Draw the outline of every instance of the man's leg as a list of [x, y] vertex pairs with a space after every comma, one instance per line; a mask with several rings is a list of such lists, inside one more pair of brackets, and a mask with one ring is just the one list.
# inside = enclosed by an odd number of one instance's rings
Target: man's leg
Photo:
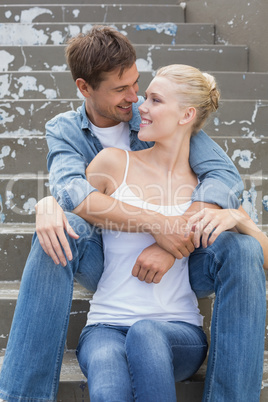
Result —
[[220, 402], [235, 402], [240, 401], [259, 402], [263, 369], [265, 320], [266, 312], [266, 302], [265, 279], [263, 268], [263, 254], [260, 244], [252, 237], [231, 232], [223, 232], [212, 245], [205, 249], [201, 247], [190, 256], [190, 278], [191, 284], [198, 297], [203, 297], [214, 291], [216, 295], [211, 326], [211, 341], [203, 401]]
[[84, 220], [72, 214], [67, 214], [67, 218], [74, 229], [80, 236], [78, 240], [68, 238], [73, 255], [73, 260], [67, 262], [67, 266], [55, 265], [52, 259], [45, 254], [35, 234], [33, 238], [31, 251], [27, 260], [22, 277], [20, 290], [6, 352], [0, 378], [0, 397], [12, 401], [17, 401], [24, 397], [23, 401], [55, 401], [57, 393], [61, 366], [68, 326], [70, 309], [72, 304], [73, 282], [74, 275], [85, 285], [94, 291], [103, 269], [102, 238]]

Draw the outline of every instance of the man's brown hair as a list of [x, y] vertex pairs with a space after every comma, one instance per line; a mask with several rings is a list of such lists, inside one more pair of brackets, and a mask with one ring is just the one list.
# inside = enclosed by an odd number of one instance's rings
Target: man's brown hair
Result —
[[123, 74], [124, 70], [132, 67], [136, 60], [136, 52], [129, 40], [122, 34], [114, 29], [107, 26], [102, 26], [98, 25], [93, 27], [90, 31], [85, 34], [80, 34], [77, 36], [70, 39], [67, 44], [65, 51], [66, 58], [70, 68], [74, 80], [81, 78], [85, 80], [94, 90], [97, 89], [104, 78], [103, 73], [107, 73], [119, 68], [119, 77]]

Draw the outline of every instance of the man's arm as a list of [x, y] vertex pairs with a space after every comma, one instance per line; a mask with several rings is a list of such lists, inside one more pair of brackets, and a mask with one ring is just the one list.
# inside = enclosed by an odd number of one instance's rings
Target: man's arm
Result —
[[230, 159], [220, 146], [219, 146], [201, 130], [201, 131], [191, 138], [190, 149], [190, 164], [193, 170], [197, 175], [200, 182], [196, 189], [193, 191], [192, 201], [198, 201], [216, 204], [223, 208], [238, 208], [240, 205], [238, 198], [243, 189], [243, 183], [236, 168]]
[[93, 191], [95, 191], [94, 187], [86, 180], [85, 172], [88, 165], [98, 152], [94, 143], [89, 133], [82, 130], [77, 121], [82, 118], [78, 112], [68, 112], [57, 116], [46, 124], [46, 138], [49, 150], [47, 158], [47, 162], [49, 174], [50, 188], [51, 193], [63, 209], [67, 211], [71, 211], [75, 208]]

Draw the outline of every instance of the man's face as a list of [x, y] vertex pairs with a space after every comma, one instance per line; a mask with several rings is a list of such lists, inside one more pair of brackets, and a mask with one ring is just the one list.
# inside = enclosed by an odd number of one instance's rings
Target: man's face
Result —
[[98, 89], [94, 90], [90, 87], [89, 91], [90, 95], [86, 100], [86, 109], [89, 118], [93, 124], [99, 127], [110, 127], [116, 125], [121, 122], [128, 122], [132, 117], [132, 103], [136, 103], [138, 100], [137, 93], [139, 89], [138, 82], [139, 75], [135, 62], [132, 67], [125, 70], [119, 79], [119, 68], [113, 71], [105, 74], [105, 78], [101, 83]]

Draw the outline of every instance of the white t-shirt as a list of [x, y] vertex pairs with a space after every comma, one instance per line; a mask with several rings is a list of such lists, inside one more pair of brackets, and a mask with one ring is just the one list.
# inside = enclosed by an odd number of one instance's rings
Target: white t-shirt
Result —
[[128, 122], [121, 122], [115, 126], [105, 128], [101, 128], [96, 126], [90, 121], [92, 131], [94, 135], [98, 138], [101, 143], [103, 148], [112, 147], [123, 149], [130, 150], [129, 130], [129, 126]]
[[[105, 230], [103, 234], [104, 262], [104, 271], [98, 284], [97, 289], [90, 304], [90, 310], [88, 314], [87, 325], [99, 323], [107, 323], [112, 325], [129, 326], [142, 319], [152, 319], [162, 321], [183, 321], [200, 326], [203, 324], [203, 318], [199, 312], [197, 299], [189, 283], [188, 266], [188, 258], [176, 260], [173, 266], [163, 277], [159, 284], [142, 282], [137, 278], [132, 276], [132, 269], [138, 256], [144, 249], [155, 242], [154, 238], [148, 233], [133, 233]], [[167, 216], [182, 215], [189, 207], [191, 202], [173, 206], [163, 206], [147, 203], [134, 194], [126, 182], [128, 167], [129, 156], [127, 151], [127, 164], [123, 181], [112, 195], [112, 197], [141, 208], [157, 211]]]

